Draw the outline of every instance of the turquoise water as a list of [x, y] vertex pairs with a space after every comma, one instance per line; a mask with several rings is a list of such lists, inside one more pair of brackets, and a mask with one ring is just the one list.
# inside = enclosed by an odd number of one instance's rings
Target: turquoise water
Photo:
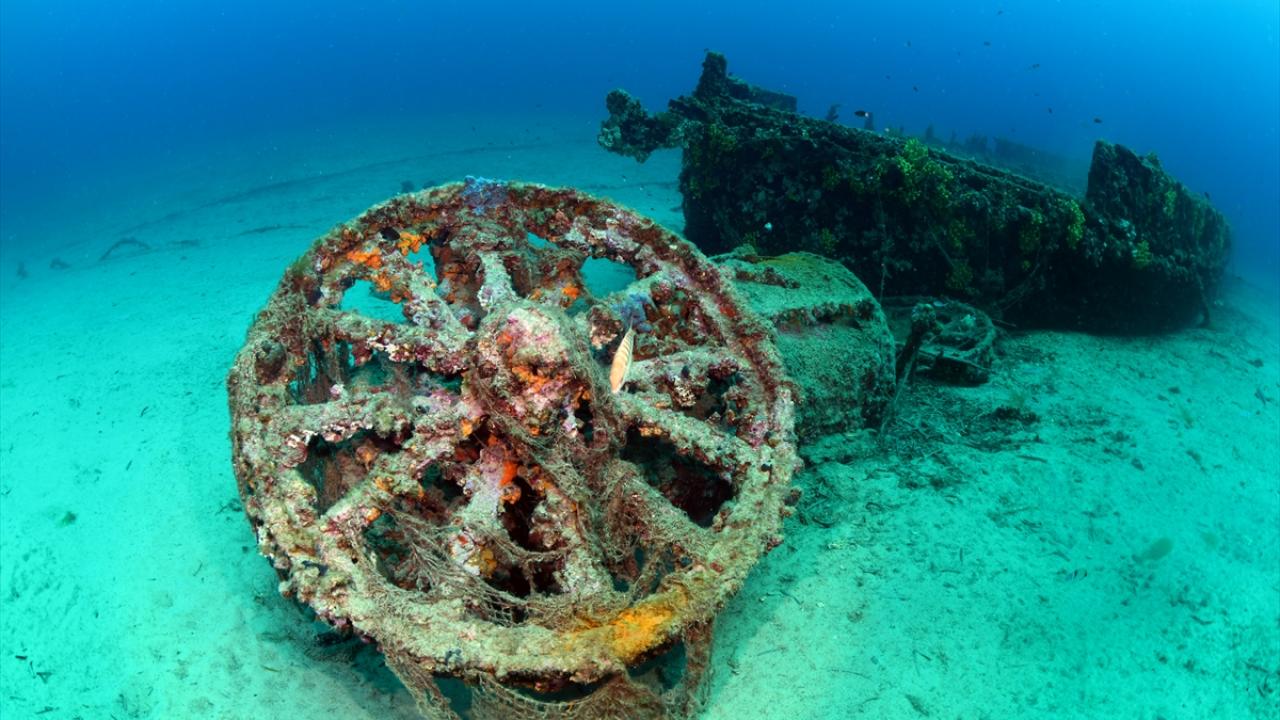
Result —
[[1098, 136], [1159, 154], [1167, 170], [1225, 212], [1238, 244], [1211, 326], [1136, 338], [1039, 331], [1002, 334], [991, 380], [975, 388], [920, 381], [903, 389], [897, 421], [879, 433], [850, 426], [801, 444], [800, 495], [783, 537], [718, 615], [704, 718], [979, 717], [1277, 717], [1280, 693], [1280, 335], [1277, 11], [1272, 3], [1133, 5], [1004, 3], [966, 7], [801, 5], [544, 9], [496, 4], [430, 12], [390, 4], [181, 7], [1, 2], [0, 19], [0, 716], [67, 718], [418, 717], [412, 698], [372, 644], [327, 641], [329, 628], [278, 592], [278, 579], [246, 520], [232, 467], [225, 377], [248, 329], [287, 267], [329, 228], [400, 192], [480, 176], [565, 185], [614, 199], [680, 232], [679, 153], [661, 152], [642, 164], [601, 151], [595, 139], [607, 91], [625, 86], [651, 109], [692, 88], [705, 46], [727, 53], [734, 74], [796, 95], [805, 114], [874, 106], [878, 119], [909, 132], [1009, 137], [1081, 163]]

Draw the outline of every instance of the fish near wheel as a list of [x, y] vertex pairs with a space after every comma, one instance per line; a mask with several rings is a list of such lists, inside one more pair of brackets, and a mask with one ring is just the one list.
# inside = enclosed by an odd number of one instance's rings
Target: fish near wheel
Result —
[[[228, 377], [234, 465], [247, 516], [281, 577], [281, 591], [312, 607], [327, 622], [374, 640], [429, 716], [454, 717], [435, 680], [443, 675], [463, 679], [473, 697], [468, 717], [680, 717], [694, 710], [709, 651], [711, 621], [762, 553], [777, 543], [784, 495], [797, 463], [793, 439], [793, 395], [764, 324], [749, 312], [720, 273], [690, 244], [627, 209], [571, 190], [472, 179], [392, 199], [324, 235], [290, 268], [252, 327]], [[600, 264], [627, 272], [608, 292], [587, 282]], [[685, 664], [675, 686], [651, 680], [654, 667], [677, 658]]]

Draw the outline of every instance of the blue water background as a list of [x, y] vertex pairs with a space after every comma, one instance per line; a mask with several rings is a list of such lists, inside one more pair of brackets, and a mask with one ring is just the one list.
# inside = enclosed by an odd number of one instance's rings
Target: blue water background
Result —
[[932, 122], [940, 136], [998, 135], [1085, 160], [1098, 136], [1160, 155], [1165, 167], [1194, 190], [1208, 192], [1236, 228], [1238, 268], [1280, 275], [1280, 52], [1277, 41], [1280, 5], [1273, 0], [1151, 0], [1144, 2], [817, 2], [478, 3], [362, 2], [62, 2], [6, 0], [0, 4], [0, 247], [10, 259], [65, 240], [50, 230], [49, 221], [131, 190], [120, 178], [184, 162], [213, 146], [224, 154], [263, 155], [284, 136], [310, 133], [342, 137], [381, 121], [442, 113], [602, 117], [605, 92], [624, 86], [654, 108], [692, 88], [706, 47], [727, 53], [734, 73], [754, 83], [796, 94], [804, 112], [821, 116], [830, 103], [876, 110], [878, 122], [919, 134]]

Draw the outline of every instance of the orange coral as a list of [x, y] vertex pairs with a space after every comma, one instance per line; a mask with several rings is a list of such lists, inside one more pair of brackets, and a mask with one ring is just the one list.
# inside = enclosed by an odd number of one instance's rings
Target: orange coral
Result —
[[369, 445], [360, 445], [355, 452], [356, 457], [367, 470], [376, 458], [377, 454], [375, 449]]
[[391, 278], [385, 273], [379, 273], [373, 277], [373, 283], [376, 289], [380, 292], [388, 292], [391, 288]]
[[543, 392], [548, 384], [556, 380], [556, 376], [539, 372], [530, 366], [522, 365], [514, 365], [511, 369], [512, 375], [520, 382], [524, 385], [525, 392], [532, 393], [538, 393]]
[[501, 491], [501, 502], [509, 504], [517, 502], [521, 495], [521, 490], [514, 482], [519, 469], [519, 463], [508, 459], [504, 464], [502, 474], [499, 479], [499, 487]]
[[571, 284], [567, 284], [562, 288], [561, 292], [571, 303], [579, 298], [581, 294], [581, 290], [577, 285]]
[[523, 365], [516, 365], [511, 368], [512, 374], [519, 380], [524, 383], [529, 391], [536, 392], [547, 382], [547, 378], [541, 377], [530, 367]]
[[612, 636], [610, 644], [616, 656], [628, 660], [656, 646], [665, 640], [675, 616], [674, 610], [668, 604], [640, 604], [622, 611], [612, 622]]
[[402, 254], [407, 255], [419, 251], [424, 241], [424, 236], [407, 231], [400, 231], [397, 246], [399, 250]]
[[357, 264], [361, 264], [374, 269], [382, 268], [382, 260], [381, 256], [377, 250], [364, 251], [356, 250], [351, 250], [346, 253], [347, 259]]
[[500, 486], [510, 485], [514, 480], [518, 472], [519, 464], [512, 460], [507, 460], [504, 464], [503, 471], [499, 481]]

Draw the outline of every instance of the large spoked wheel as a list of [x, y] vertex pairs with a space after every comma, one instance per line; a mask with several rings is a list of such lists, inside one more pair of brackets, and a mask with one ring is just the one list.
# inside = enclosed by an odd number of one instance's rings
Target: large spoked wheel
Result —
[[[460, 677], [477, 689], [471, 712], [573, 717], [624, 707], [629, 717], [679, 715], [691, 709], [707, 655], [710, 621], [762, 553], [777, 542], [785, 489], [795, 468], [792, 395], [765, 327], [742, 304], [719, 272], [688, 243], [625, 208], [569, 190], [470, 179], [386, 202], [320, 239], [288, 272], [253, 326], [229, 376], [235, 467], [246, 511], [282, 578], [282, 590], [308, 604], [328, 622], [375, 640], [406, 684], [429, 708], [449, 716], [435, 678]], [[647, 679], [641, 669], [677, 649], [685, 665], [678, 683]], [[611, 386], [610, 371], [624, 337], [635, 349], [619, 387]], [[592, 280], [612, 273], [612, 286]]]

